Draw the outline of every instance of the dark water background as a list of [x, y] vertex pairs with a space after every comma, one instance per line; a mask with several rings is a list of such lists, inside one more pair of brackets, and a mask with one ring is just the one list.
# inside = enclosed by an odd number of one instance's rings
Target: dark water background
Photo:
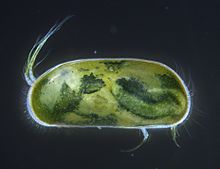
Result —
[[[1, 90], [0, 155], [0, 169], [39, 169], [43, 168], [64, 169], [156, 169], [220, 169], [220, 136], [219, 132], [220, 126], [219, 95], [220, 51], [220, 1], [155, 1], [140, 3], [140, 1], [125, 2], [106, 0], [98, 1], [77, 1], [61, 2], [46, 2], [33, 1], [24, 2], [18, 1], [1, 4], [0, 52], [1, 62]], [[50, 39], [41, 52], [38, 61], [49, 51], [49, 55], [35, 71], [38, 75], [57, 64], [66, 61], [83, 58], [112, 57], [132, 57], [156, 60], [164, 63], [176, 70], [187, 82], [191, 81], [193, 93], [193, 108], [191, 117], [179, 130], [180, 135], [177, 139], [182, 148], [177, 147], [172, 140], [169, 130], [149, 130], [150, 138], [146, 144], [136, 151], [131, 153], [120, 153], [121, 149], [131, 148], [139, 143], [142, 137], [137, 130], [101, 129], [49, 129], [38, 126], [26, 115], [24, 104], [28, 87], [22, 78], [22, 71], [25, 60], [38, 35], [46, 33], [55, 22], [71, 14], [77, 15], [66, 23], [58, 33]]]

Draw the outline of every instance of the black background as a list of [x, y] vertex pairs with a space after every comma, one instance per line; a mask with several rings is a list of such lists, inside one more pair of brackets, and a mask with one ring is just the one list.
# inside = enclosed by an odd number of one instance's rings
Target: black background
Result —
[[[1, 45], [0, 49], [1, 65], [1, 101], [0, 156], [0, 169], [11, 168], [26, 169], [30, 168], [89, 169], [107, 168], [114, 169], [163, 169], [167, 168], [186, 169], [220, 169], [220, 145], [219, 122], [220, 118], [219, 105], [219, 80], [220, 66], [219, 62], [220, 30], [220, 5], [218, 1], [144, 1], [118, 1], [104, 0], [98, 1], [68, 1], [50, 2], [30, 1], [26, 2], [18, 1], [1, 4], [1, 35], [0, 39]], [[57, 64], [65, 61], [83, 58], [112, 57], [132, 57], [150, 59], [162, 62], [175, 69], [190, 86], [193, 94], [193, 105], [192, 114], [187, 122], [179, 128], [180, 135], [177, 139], [182, 148], [177, 147], [172, 140], [169, 130], [164, 129], [158, 130], [149, 130], [150, 138], [146, 144], [136, 151], [131, 153], [121, 153], [121, 149], [131, 148], [139, 143], [142, 137], [137, 130], [101, 129], [60, 129], [46, 128], [36, 125], [25, 112], [25, 101], [28, 88], [22, 77], [22, 70], [29, 51], [33, 45], [38, 35], [46, 33], [55, 22], [71, 14], [76, 15], [64, 25], [61, 30], [50, 39], [41, 52], [38, 61], [42, 59], [49, 51], [49, 55], [36, 70], [37, 76]]]

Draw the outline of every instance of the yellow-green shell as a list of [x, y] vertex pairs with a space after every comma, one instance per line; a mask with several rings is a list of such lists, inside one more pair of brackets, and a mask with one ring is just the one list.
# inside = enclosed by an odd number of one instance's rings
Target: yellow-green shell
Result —
[[189, 102], [188, 91], [180, 77], [172, 70], [168, 67], [157, 62], [138, 59], [89, 59], [67, 62], [53, 68], [41, 75], [33, 84], [29, 92], [28, 103], [32, 117], [40, 123], [49, 125], [84, 126], [102, 126], [123, 127], [154, 126], [170, 126], [178, 123], [184, 120], [189, 112]]

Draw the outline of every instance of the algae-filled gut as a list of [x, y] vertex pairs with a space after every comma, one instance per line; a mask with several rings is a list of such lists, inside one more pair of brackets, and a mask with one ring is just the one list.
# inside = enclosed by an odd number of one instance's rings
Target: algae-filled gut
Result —
[[128, 59], [90, 59], [66, 62], [46, 72], [37, 79], [32, 86], [30, 100], [31, 108], [37, 118], [47, 124], [60, 124], [82, 126], [105, 126], [128, 127], [154, 125], [171, 125], [180, 121], [187, 112], [187, 94], [181, 80], [176, 73], [166, 66], [157, 62], [138, 59]]

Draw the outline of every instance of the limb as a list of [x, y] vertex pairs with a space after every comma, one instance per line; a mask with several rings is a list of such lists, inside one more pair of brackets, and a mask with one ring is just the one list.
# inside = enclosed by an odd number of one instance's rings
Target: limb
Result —
[[143, 135], [143, 139], [142, 140], [136, 147], [126, 150], [122, 150], [122, 152], [131, 152], [136, 150], [142, 146], [147, 140], [149, 136], [148, 132], [147, 132], [146, 128], [142, 128], [140, 129]]

